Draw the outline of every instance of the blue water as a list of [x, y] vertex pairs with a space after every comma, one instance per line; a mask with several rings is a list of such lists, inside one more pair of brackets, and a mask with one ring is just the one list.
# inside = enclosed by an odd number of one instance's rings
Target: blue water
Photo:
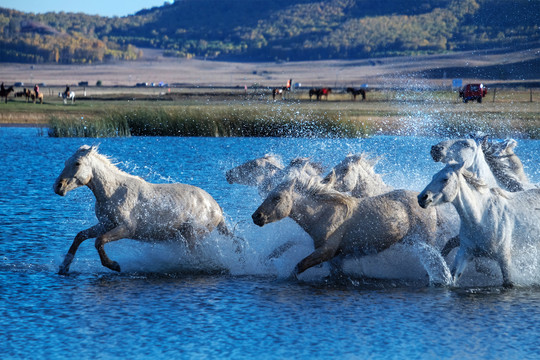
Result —
[[[328, 275], [326, 265], [306, 272], [299, 280], [289, 280], [287, 276], [298, 260], [311, 252], [312, 242], [293, 222], [286, 220], [260, 228], [252, 224], [250, 215], [261, 202], [255, 189], [226, 183], [224, 171], [247, 160], [269, 153], [280, 154], [285, 162], [296, 156], [309, 156], [330, 168], [350, 152], [365, 151], [384, 156], [376, 168], [393, 187], [421, 190], [441, 166], [430, 159], [429, 147], [440, 139], [378, 136], [368, 139], [276, 139], [178, 138], [58, 139], [39, 136], [36, 129], [0, 128], [0, 320], [0, 359], [53, 359], [57, 358], [102, 359], [170, 358], [187, 359], [319, 359], [410, 358], [531, 359], [540, 357], [540, 275], [536, 266], [521, 275], [520, 285], [510, 291], [500, 288], [500, 278], [488, 278], [469, 271], [458, 288], [429, 288], [425, 275], [413, 260], [399, 257], [399, 250], [384, 257], [371, 259], [383, 276], [379, 279], [350, 278], [334, 282]], [[230, 227], [246, 240], [246, 262], [240, 262], [223, 239], [213, 233], [193, 255], [179, 245], [142, 244], [129, 239], [106, 245], [109, 256], [120, 263], [124, 272], [118, 274], [102, 267], [91, 239], [81, 245], [68, 276], [57, 276], [58, 267], [77, 232], [94, 224], [93, 196], [87, 188], [79, 188], [60, 198], [52, 190], [53, 182], [63, 168], [63, 163], [81, 144], [100, 144], [100, 152], [113, 157], [121, 169], [153, 182], [181, 182], [196, 185], [208, 191], [224, 209]], [[533, 182], [540, 182], [539, 141], [521, 140], [516, 150]], [[278, 259], [267, 261], [265, 256], [277, 246], [293, 238], [298, 244]]]

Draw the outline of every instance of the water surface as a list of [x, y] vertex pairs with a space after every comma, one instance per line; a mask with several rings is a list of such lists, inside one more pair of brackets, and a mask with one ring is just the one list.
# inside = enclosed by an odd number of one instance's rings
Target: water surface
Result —
[[[0, 149], [2, 156], [0, 183], [0, 355], [3, 359], [42, 358], [217, 358], [308, 359], [317, 358], [455, 358], [512, 359], [537, 358], [540, 351], [540, 290], [536, 265], [520, 275], [520, 285], [511, 291], [500, 288], [500, 274], [488, 277], [469, 270], [458, 288], [428, 288], [425, 275], [414, 259], [404, 257], [398, 250], [374, 260], [382, 279], [345, 278], [338, 281], [328, 278], [327, 265], [309, 271], [298, 281], [287, 278], [295, 263], [312, 250], [312, 242], [293, 222], [287, 220], [259, 228], [252, 224], [250, 216], [261, 201], [255, 189], [226, 183], [224, 171], [247, 160], [269, 153], [280, 154], [285, 162], [297, 156], [309, 156], [330, 168], [350, 152], [366, 151], [384, 157], [376, 168], [393, 187], [421, 190], [442, 166], [430, 160], [429, 147], [441, 139], [379, 136], [368, 139], [323, 140], [319, 139], [135, 138], [101, 139], [59, 139], [37, 136], [37, 129], [0, 128]], [[202, 187], [215, 197], [225, 211], [229, 225], [247, 241], [246, 262], [241, 263], [225, 240], [213, 233], [193, 255], [180, 244], [162, 245], [123, 240], [107, 245], [107, 253], [123, 267], [120, 275], [102, 267], [91, 239], [81, 245], [68, 277], [55, 274], [76, 232], [95, 224], [92, 193], [84, 187], [59, 198], [51, 189], [66, 160], [81, 144], [99, 144], [101, 152], [114, 158], [121, 169], [153, 182], [182, 182]], [[540, 149], [540, 141], [520, 140], [517, 150], [532, 180], [540, 183], [540, 167], [535, 158]], [[298, 244], [278, 259], [266, 262], [266, 255], [278, 245], [293, 238]], [[536, 264], [536, 254], [522, 260]]]

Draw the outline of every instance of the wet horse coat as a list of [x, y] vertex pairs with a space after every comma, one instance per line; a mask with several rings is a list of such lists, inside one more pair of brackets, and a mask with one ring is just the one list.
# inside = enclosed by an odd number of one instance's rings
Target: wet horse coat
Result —
[[96, 238], [95, 245], [103, 265], [115, 271], [121, 271], [118, 263], [109, 259], [103, 248], [107, 243], [125, 238], [152, 242], [156, 241], [185, 240], [191, 249], [203, 237], [216, 228], [222, 234], [231, 235], [225, 224], [221, 207], [207, 192], [197, 187], [185, 184], [151, 184], [140, 178], [124, 172], [112, 164], [109, 159], [98, 153], [96, 147], [82, 146], [66, 161], [64, 169], [54, 183], [54, 192], [64, 197], [67, 192], [84, 185], [88, 186], [96, 198], [95, 211], [98, 220], [97, 224], [77, 234], [60, 268], [60, 273], [64, 274], [68, 272], [71, 263], [80, 244], [87, 239]]
[[450, 164], [433, 176], [432, 180], [418, 196], [419, 204], [424, 208], [450, 202], [454, 205], [460, 216], [461, 224], [459, 236], [460, 246], [451, 269], [454, 282], [458, 280], [470, 260], [478, 256], [485, 256], [496, 260], [501, 268], [504, 286], [509, 287], [513, 285], [512, 277], [510, 272], [512, 263], [512, 247], [516, 241], [537, 243], [540, 239], [540, 223], [537, 212], [540, 207], [540, 189], [535, 189], [513, 193], [507, 192], [498, 188], [489, 188], [483, 180], [478, 178], [475, 174], [467, 170], [464, 164]]
[[292, 172], [287, 178], [274, 189], [252, 215], [254, 223], [260, 226], [290, 217], [308, 233], [314, 241], [315, 251], [298, 263], [293, 273], [297, 275], [312, 267], [329, 260], [338, 255], [362, 255], [378, 253], [397, 243], [415, 239], [408, 244], [416, 249], [433, 283], [446, 284], [450, 278], [450, 274], [441, 256], [432, 246], [436, 232], [436, 216], [434, 212], [425, 211], [418, 206], [415, 193], [402, 190], [393, 191], [382, 195], [360, 199], [341, 193], [332, 188], [330, 184], [321, 184], [318, 178]]

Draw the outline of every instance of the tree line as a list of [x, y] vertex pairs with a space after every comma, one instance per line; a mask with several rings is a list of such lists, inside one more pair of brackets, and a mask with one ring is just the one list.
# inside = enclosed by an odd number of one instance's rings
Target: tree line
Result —
[[142, 10], [130, 16], [112, 18], [69, 13], [28, 14], [0, 8], [0, 60], [5, 61], [53, 62], [63, 63], [82, 62], [100, 62], [112, 59], [137, 59], [143, 53], [138, 49], [147, 47], [163, 49], [166, 56], [189, 57], [202, 57], [215, 59], [296, 60], [363, 58], [375, 56], [410, 55], [486, 48], [527, 46], [540, 40], [540, 1], [516, 0], [510, 2], [503, 0], [389, 0], [382, 2], [367, 0], [339, 0], [327, 1], [305, 0], [177, 0], [159, 7]]

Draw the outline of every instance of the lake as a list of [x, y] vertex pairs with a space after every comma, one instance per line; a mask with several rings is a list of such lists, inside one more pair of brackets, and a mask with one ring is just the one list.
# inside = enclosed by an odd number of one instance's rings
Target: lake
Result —
[[[296, 281], [287, 277], [296, 263], [314, 249], [311, 240], [298, 226], [288, 219], [259, 228], [252, 223], [251, 214], [261, 202], [256, 189], [226, 183], [225, 170], [267, 153], [279, 154], [285, 163], [297, 156], [308, 156], [330, 168], [349, 153], [366, 152], [382, 157], [376, 168], [393, 187], [420, 191], [443, 165], [433, 162], [428, 151], [441, 138], [376, 136], [365, 139], [216, 138], [141, 137], [94, 139], [40, 137], [36, 128], [0, 128], [1, 169], [0, 186], [0, 355], [3, 359], [112, 358], [243, 359], [402, 359], [406, 358], [535, 359], [540, 355], [540, 278], [537, 253], [522, 255], [518, 286], [509, 290], [501, 288], [500, 272], [490, 276], [479, 274], [471, 264], [455, 288], [430, 288], [419, 262], [395, 249], [371, 258], [347, 264], [353, 274], [356, 267], [369, 267], [377, 276], [366, 278], [354, 276], [337, 281], [329, 277], [327, 264], [307, 271]], [[57, 196], [51, 188], [65, 161], [82, 144], [99, 144], [100, 152], [111, 157], [121, 169], [155, 183], [180, 182], [198, 186], [209, 192], [224, 209], [229, 227], [246, 240], [245, 262], [241, 262], [221, 236], [212, 233], [192, 254], [181, 244], [149, 244], [124, 239], [107, 245], [108, 256], [120, 263], [123, 273], [115, 273], [102, 267], [92, 239], [81, 244], [68, 276], [57, 275], [58, 268], [76, 233], [95, 224], [93, 195], [87, 187], [74, 190], [65, 197]], [[540, 182], [540, 166], [536, 157], [540, 152], [540, 141], [520, 140], [516, 150], [532, 182]], [[276, 259], [267, 260], [268, 253], [290, 239], [298, 244]]]

